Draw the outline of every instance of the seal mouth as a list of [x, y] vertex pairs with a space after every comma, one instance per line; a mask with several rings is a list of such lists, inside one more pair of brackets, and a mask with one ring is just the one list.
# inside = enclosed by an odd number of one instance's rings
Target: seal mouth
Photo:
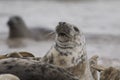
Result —
[[63, 32], [57, 34], [59, 35], [57, 36], [62, 37], [68, 37], [69, 39], [69, 35], [68, 35], [65, 33], [61, 33]]
[[66, 36], [66, 34], [64, 33], [60, 33], [57, 35], [62, 36]]
[[70, 35], [64, 32], [60, 32], [56, 35], [58, 35], [57, 38], [58, 36], [57, 40], [60, 42], [66, 42], [70, 41], [71, 38]]

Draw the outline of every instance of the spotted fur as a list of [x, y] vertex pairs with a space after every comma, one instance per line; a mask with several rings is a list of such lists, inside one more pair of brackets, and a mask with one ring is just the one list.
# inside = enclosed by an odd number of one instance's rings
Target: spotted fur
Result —
[[97, 80], [98, 80], [98, 76], [97, 69], [96, 71], [93, 67], [92, 69], [92, 65], [98, 65], [98, 59], [97, 61], [98, 57], [99, 56], [95, 55], [91, 57], [89, 61], [90, 65], [90, 69], [92, 73], [94, 79]]
[[7, 73], [12, 74], [17, 76], [21, 79], [19, 80], [79, 80], [76, 77], [69, 72], [64, 69], [58, 67], [50, 64], [44, 63], [38, 62], [40, 61], [30, 60], [18, 58], [8, 58], [6, 59], [1, 59], [0, 62], [0, 74], [9, 74]]
[[117, 69], [113, 67], [108, 67], [110, 68], [106, 68], [103, 72], [102, 70], [100, 77], [100, 80], [120, 80], [120, 70]]

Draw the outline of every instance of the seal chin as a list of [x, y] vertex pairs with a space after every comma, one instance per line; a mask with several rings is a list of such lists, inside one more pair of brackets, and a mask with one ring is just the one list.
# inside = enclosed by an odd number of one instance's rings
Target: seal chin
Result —
[[67, 42], [63, 41], [65, 42], [62, 41], [62, 42], [58, 40], [56, 40], [56, 44], [58, 47], [65, 48], [71, 48], [75, 47], [75, 43], [74, 43], [71, 41], [65, 41]]

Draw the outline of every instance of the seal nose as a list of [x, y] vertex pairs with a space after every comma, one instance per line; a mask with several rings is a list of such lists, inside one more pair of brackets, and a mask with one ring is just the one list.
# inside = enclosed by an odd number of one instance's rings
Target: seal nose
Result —
[[16, 20], [14, 17], [10, 17], [10, 18], [7, 23], [8, 26], [11, 26], [15, 24]]
[[7, 23], [8, 27], [9, 26], [13, 25], [13, 22], [9, 20]]
[[59, 22], [59, 23], [56, 28], [56, 31], [58, 34], [65, 33], [61, 35], [67, 34], [70, 34], [71, 30], [71, 26], [66, 22]]
[[67, 23], [65, 22], [59, 22], [59, 25], [65, 25]]

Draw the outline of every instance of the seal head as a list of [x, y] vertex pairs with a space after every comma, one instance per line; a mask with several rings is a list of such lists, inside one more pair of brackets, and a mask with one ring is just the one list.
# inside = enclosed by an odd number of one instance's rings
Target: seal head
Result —
[[[65, 22], [59, 22], [59, 24], [57, 25], [57, 27], [56, 27], [56, 42], [58, 46], [60, 46], [60, 47], [74, 47], [75, 44], [76, 44], [76, 42], [79, 42], [79, 41], [76, 41], [76, 39], [80, 39], [78, 38], [80, 33], [80, 30], [75, 26]], [[76, 38], [77, 37], [77, 38]], [[73, 45], [73, 46], [72, 46]]]
[[21, 17], [17, 16], [14, 16], [10, 17], [10, 18], [7, 23], [7, 24], [9, 28], [9, 37], [10, 39], [17, 38], [21, 38], [30, 37], [31, 36], [30, 32], [31, 33], [28, 28], [27, 28], [25, 23]]

